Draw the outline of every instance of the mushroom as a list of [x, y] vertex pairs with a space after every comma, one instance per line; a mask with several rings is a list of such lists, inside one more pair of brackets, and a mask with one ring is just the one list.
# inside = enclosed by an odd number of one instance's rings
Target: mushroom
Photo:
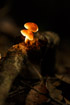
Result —
[[23, 29], [22, 31], [21, 29], [21, 33], [24, 37], [25, 35], [25, 44], [26, 42], [27, 44], [28, 40], [33, 40], [34, 39], [34, 35], [33, 34], [30, 30]]
[[38, 27], [37, 24], [36, 24], [32, 22], [28, 22], [24, 24], [24, 26], [27, 30], [28, 29], [33, 32], [37, 32], [38, 31]]

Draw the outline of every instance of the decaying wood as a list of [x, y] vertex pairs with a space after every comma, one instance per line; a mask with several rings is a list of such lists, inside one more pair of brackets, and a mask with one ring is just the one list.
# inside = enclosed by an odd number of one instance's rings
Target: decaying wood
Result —
[[[26, 64], [27, 59], [26, 61], [27, 57], [27, 53], [26, 50], [27, 52], [27, 47], [23, 45], [25, 44], [21, 43], [16, 45], [15, 45], [11, 48], [9, 50], [5, 58], [1, 61], [0, 70], [0, 105], [4, 105], [3, 104], [7, 96], [13, 82], [16, 77], [20, 72], [21, 70], [25, 70], [29, 68], [30, 63], [27, 62]], [[31, 65], [29, 71], [31, 69], [35, 69], [35, 67], [31, 67], [33, 65]]]
[[[40, 72], [44, 74], [41, 74], [44, 76], [48, 74], [48, 71], [51, 69], [47, 67], [49, 67], [53, 68], [53, 65], [50, 64], [54, 64], [51, 62], [54, 62], [54, 53], [55, 49], [54, 44], [58, 43], [57, 42], [56, 38], [57, 39], [59, 38], [52, 37], [48, 37], [51, 35], [46, 35], [50, 33], [44, 33], [40, 36], [39, 32], [36, 37], [39, 38], [39, 39], [34, 42], [29, 42], [33, 44], [32, 45], [28, 43], [27, 45], [23, 43], [20, 43], [15, 45], [11, 48], [9, 50], [6, 56], [1, 62], [0, 67], [0, 105], [3, 105], [5, 101], [6, 97], [7, 97], [13, 82], [16, 77], [20, 72], [22, 77], [23, 76], [26, 79], [35, 78], [36, 80], [36, 77], [41, 80], [42, 79], [42, 75], [41, 77]], [[45, 96], [43, 102], [46, 100], [47, 100]], [[57, 36], [53, 34], [52, 34], [51, 36]], [[41, 97], [43, 97], [39, 95], [39, 99]], [[51, 61], [49, 64], [48, 61], [49, 61], [51, 60]], [[49, 51], [48, 52], [48, 53], [45, 52]], [[51, 71], [50, 71], [51, 73], [53, 72]], [[45, 88], [44, 91], [46, 91]], [[41, 87], [43, 88], [42, 85]], [[52, 43], [53, 41], [53, 45]], [[49, 53], [50, 50], [50, 54]], [[50, 56], [50, 59], [49, 57]]]
[[18, 46], [15, 46], [11, 48], [8, 52], [6, 56], [2, 62], [1, 61], [0, 74], [0, 105], [3, 105], [6, 98], [11, 87], [12, 83], [21, 70], [22, 68], [22, 66], [25, 60], [26, 56], [26, 54], [25, 49], [21, 49], [23, 48], [19, 49]]

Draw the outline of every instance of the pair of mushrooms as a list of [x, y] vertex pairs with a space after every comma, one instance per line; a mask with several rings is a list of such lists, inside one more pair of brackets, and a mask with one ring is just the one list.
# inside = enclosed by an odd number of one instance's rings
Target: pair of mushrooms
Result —
[[33, 32], [37, 32], [38, 31], [38, 27], [37, 24], [30, 22], [28, 22], [24, 24], [24, 26], [26, 29], [21, 30], [21, 33], [24, 37], [25, 35], [25, 44], [26, 42], [27, 44], [28, 40], [33, 40], [34, 38]]

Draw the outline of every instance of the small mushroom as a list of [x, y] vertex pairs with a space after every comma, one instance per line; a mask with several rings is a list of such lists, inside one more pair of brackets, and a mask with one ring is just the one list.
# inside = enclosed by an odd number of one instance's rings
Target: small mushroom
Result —
[[37, 24], [36, 24], [32, 22], [28, 22], [24, 24], [24, 26], [27, 30], [28, 29], [33, 32], [37, 32], [38, 31], [38, 27]]
[[29, 30], [23, 29], [25, 30], [21, 30], [21, 33], [24, 37], [25, 35], [25, 44], [26, 42], [27, 44], [28, 40], [33, 40], [34, 38], [34, 37], [33, 33]]

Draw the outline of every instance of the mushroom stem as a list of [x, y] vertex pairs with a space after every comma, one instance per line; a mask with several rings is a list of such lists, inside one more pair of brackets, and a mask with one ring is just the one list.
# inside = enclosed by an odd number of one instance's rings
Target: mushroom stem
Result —
[[27, 43], [28, 42], [28, 38], [26, 36], [25, 38], [25, 43]]

